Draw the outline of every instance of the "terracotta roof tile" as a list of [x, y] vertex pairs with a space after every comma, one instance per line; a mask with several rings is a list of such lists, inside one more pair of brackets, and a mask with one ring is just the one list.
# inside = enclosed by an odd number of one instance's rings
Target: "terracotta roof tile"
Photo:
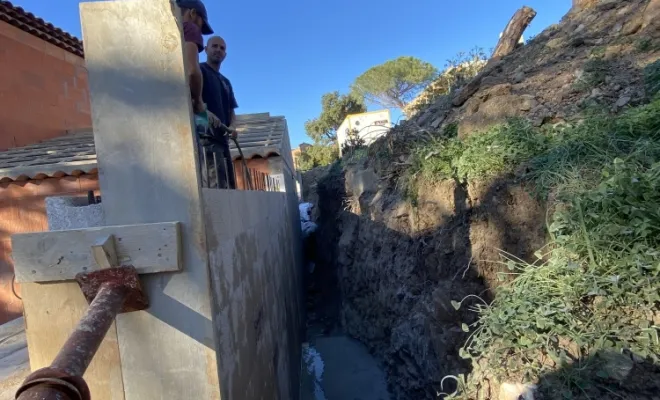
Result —
[[[76, 176], [98, 172], [93, 133], [90, 129], [68, 134], [28, 146], [10, 149], [0, 153], [0, 182], [23, 181], [34, 179], [43, 179], [47, 177]], [[286, 120], [283, 116], [271, 116], [268, 112], [259, 114], [236, 115], [236, 127], [239, 133], [239, 143], [246, 159], [258, 157], [267, 158], [273, 155], [282, 155], [288, 153], [284, 143], [288, 141], [288, 130]], [[239, 159], [239, 154], [233, 142], [230, 141], [232, 159]]]
[[43, 179], [49, 177], [76, 176], [88, 173], [98, 173], [96, 155], [92, 130], [74, 134], [69, 134], [53, 139], [47, 140], [37, 144], [10, 149], [0, 153], [0, 182], [15, 181], [23, 181], [33, 179]]
[[15, 6], [10, 2], [5, 0], [0, 0], [0, 20], [5, 22], [63, 49], [84, 58], [84, 53], [82, 41], [70, 34], [60, 29], [29, 12], [25, 11], [21, 7]]

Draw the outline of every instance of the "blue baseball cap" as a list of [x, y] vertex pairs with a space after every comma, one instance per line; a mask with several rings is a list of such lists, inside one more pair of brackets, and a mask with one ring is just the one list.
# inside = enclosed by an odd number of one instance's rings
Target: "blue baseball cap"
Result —
[[179, 8], [186, 9], [193, 9], [203, 18], [202, 34], [207, 35], [213, 34], [214, 32], [208, 22], [208, 18], [206, 8], [201, 0], [177, 0], [176, 3]]

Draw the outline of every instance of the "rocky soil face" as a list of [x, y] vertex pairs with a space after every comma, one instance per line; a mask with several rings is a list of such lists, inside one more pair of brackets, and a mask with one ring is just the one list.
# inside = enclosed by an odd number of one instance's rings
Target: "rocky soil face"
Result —
[[[397, 399], [436, 399], [442, 377], [468, 371], [457, 352], [467, 338], [461, 327], [462, 322], [473, 322], [476, 316], [468, 310], [455, 310], [451, 302], [475, 294], [489, 300], [488, 279], [494, 279], [498, 257], [497, 249], [504, 249], [514, 254], [532, 254], [544, 241], [544, 210], [528, 193], [518, 186], [503, 182], [484, 192], [474, 192], [474, 204], [465, 187], [447, 180], [438, 186], [420, 189], [416, 208], [404, 199], [364, 161], [343, 167], [336, 165], [320, 178], [313, 191], [318, 194], [320, 232], [319, 243], [324, 249], [318, 269], [338, 275], [341, 298], [340, 319], [344, 331], [371, 347], [371, 351], [384, 361], [392, 392]], [[452, 382], [448, 382], [443, 389], [452, 390]], [[514, 204], [525, 212], [516, 212]]]
[[504, 269], [499, 261], [502, 250], [524, 260], [532, 260], [534, 252], [546, 242], [546, 205], [535, 198], [516, 176], [503, 176], [491, 181], [460, 183], [448, 179], [437, 185], [417, 188], [415, 206], [403, 197], [399, 179], [410, 156], [410, 142], [421, 135], [438, 134], [454, 127], [459, 136], [471, 135], [509, 117], [527, 117], [537, 126], [575, 120], [592, 105], [608, 108], [614, 113], [627, 106], [642, 102], [646, 95], [644, 81], [645, 68], [660, 57], [660, 0], [631, 0], [626, 1], [603, 1], [594, 9], [568, 14], [560, 24], [551, 27], [512, 54], [486, 68], [475, 93], [457, 106], [454, 101], [459, 94], [441, 97], [371, 147], [369, 157], [352, 164], [336, 164], [330, 168], [314, 170], [303, 177], [305, 198], [317, 204], [315, 217], [320, 226], [319, 245], [323, 250], [317, 268], [327, 274], [326, 279], [338, 279], [340, 294], [338, 312], [342, 327], [349, 334], [366, 344], [384, 362], [389, 378], [390, 388], [396, 399], [436, 399], [439, 392], [453, 392], [453, 382], [440, 383], [444, 376], [469, 372], [457, 352], [467, 338], [460, 324], [474, 322], [475, 314], [463, 307], [457, 311], [451, 303], [475, 294], [487, 301], [492, 298], [491, 290], [499, 284], [496, 274]]
[[657, 28], [660, 11], [660, 2], [645, 0], [604, 0], [593, 9], [571, 12], [558, 24], [550, 27], [511, 54], [489, 65], [479, 77], [481, 81], [476, 92], [465, 100], [460, 92], [450, 96], [440, 96], [427, 108], [410, 119], [410, 125], [418, 129], [434, 131], [453, 123], [457, 123], [459, 136], [465, 136], [485, 128], [508, 117], [526, 117], [538, 126], [570, 120], [591, 105], [607, 106], [615, 113], [625, 106], [639, 104], [645, 98], [644, 81], [644, 67], [657, 58], [660, 35]]

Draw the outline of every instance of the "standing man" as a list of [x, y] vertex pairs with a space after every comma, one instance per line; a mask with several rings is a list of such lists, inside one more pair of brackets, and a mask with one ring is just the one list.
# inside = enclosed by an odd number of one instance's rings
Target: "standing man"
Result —
[[[230, 81], [220, 71], [220, 67], [226, 56], [226, 43], [220, 36], [214, 36], [209, 39], [206, 46], [207, 62], [200, 64], [204, 82], [202, 94], [202, 98], [210, 111], [218, 117], [219, 121], [227, 127], [232, 128], [235, 118], [235, 109], [238, 107]], [[236, 185], [233, 164], [229, 147], [229, 138], [221, 133], [221, 129], [214, 129], [214, 136], [215, 151], [221, 154], [225, 162], [218, 162], [219, 166], [226, 169], [218, 171], [221, 188], [235, 189]], [[236, 129], [230, 129], [233, 139], [237, 136]]]
[[202, 96], [203, 84], [203, 77], [200, 66], [199, 59], [199, 54], [204, 48], [203, 39], [203, 35], [213, 34], [213, 31], [209, 24], [206, 9], [201, 0], [177, 0], [175, 4], [181, 9], [184, 41], [184, 59], [189, 82], [193, 109], [195, 113], [199, 113], [204, 112], [205, 108]]

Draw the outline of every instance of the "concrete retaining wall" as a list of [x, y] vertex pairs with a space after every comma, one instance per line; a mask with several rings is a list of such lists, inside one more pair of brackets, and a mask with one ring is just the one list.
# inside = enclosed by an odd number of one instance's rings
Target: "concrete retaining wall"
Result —
[[[217, 346], [222, 399], [293, 400], [299, 397], [300, 354], [303, 324], [302, 305], [302, 273], [299, 240], [300, 229], [295, 189], [284, 193], [204, 189], [203, 194], [214, 305], [214, 328]], [[293, 179], [285, 177], [287, 189], [294, 187]]]

